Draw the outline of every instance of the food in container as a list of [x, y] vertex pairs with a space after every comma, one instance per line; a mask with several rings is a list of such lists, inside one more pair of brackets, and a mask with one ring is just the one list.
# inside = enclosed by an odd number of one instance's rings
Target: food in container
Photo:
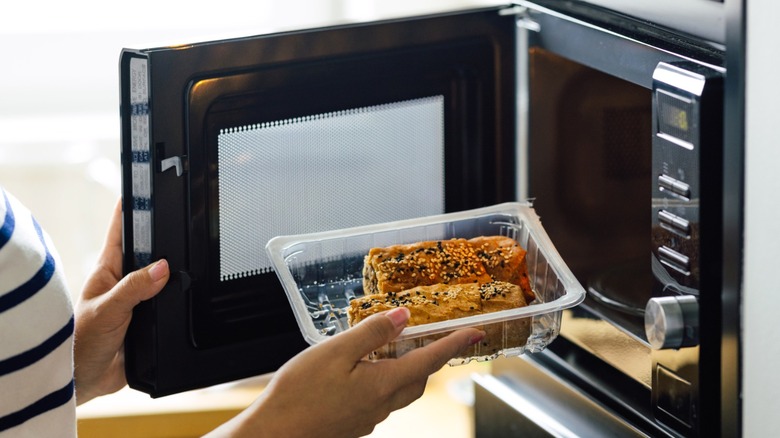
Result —
[[526, 252], [525, 261], [530, 285], [535, 299], [525, 306], [406, 327], [395, 341], [376, 353], [374, 357], [397, 357], [459, 328], [478, 327], [489, 333], [492, 338], [489, 345], [477, 344], [466, 356], [453, 359], [450, 364], [466, 363], [472, 360], [487, 360], [500, 356], [514, 356], [527, 352], [538, 352], [545, 348], [559, 334], [562, 310], [577, 305], [584, 299], [585, 291], [562, 260], [543, 228], [530, 203], [505, 203], [473, 210], [311, 234], [275, 237], [268, 242], [266, 249], [287, 295], [303, 335], [312, 345], [349, 328], [348, 311], [351, 301], [364, 295], [363, 282], [364, 260], [372, 249], [425, 241], [448, 241], [454, 239], [478, 239], [487, 236], [502, 236], [514, 239]]

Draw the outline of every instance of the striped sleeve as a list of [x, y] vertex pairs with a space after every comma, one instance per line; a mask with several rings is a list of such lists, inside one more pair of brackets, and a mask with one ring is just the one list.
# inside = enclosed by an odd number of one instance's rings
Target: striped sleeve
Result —
[[73, 310], [59, 259], [48, 237], [27, 209], [0, 186], [0, 437], [76, 437], [76, 427], [73, 370], [73, 343], [74, 323]]

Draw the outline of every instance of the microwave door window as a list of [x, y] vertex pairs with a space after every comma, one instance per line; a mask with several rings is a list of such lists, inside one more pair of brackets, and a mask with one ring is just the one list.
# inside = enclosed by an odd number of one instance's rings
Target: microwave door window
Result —
[[219, 279], [223, 281], [272, 272], [263, 243], [275, 236], [321, 231], [442, 213], [444, 209], [444, 99], [442, 95], [424, 98], [224, 129], [217, 136], [217, 185], [219, 236]]

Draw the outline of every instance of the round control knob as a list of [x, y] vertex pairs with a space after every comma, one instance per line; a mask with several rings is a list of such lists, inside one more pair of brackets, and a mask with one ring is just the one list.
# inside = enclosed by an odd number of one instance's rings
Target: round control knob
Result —
[[645, 310], [645, 330], [648, 341], [653, 349], [675, 349], [697, 345], [699, 328], [698, 302], [695, 296], [686, 295], [680, 296], [655, 297], [650, 299]]

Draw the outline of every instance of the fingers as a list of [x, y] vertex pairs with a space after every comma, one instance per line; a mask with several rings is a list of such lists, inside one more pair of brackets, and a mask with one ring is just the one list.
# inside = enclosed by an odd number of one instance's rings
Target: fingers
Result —
[[481, 341], [485, 337], [485, 332], [472, 328], [453, 331], [449, 335], [423, 347], [418, 348], [402, 356], [398, 361], [404, 364], [398, 368], [407, 375], [403, 377], [410, 381], [425, 377], [437, 371], [451, 359], [457, 356], [467, 348]]
[[167, 282], [170, 275], [168, 263], [166, 259], [162, 259], [142, 269], [133, 272], [124, 277], [116, 289], [122, 289], [120, 294], [132, 304], [131, 308], [140, 302], [149, 299], [158, 293]]
[[122, 240], [121, 236], [122, 214], [122, 207], [121, 198], [116, 202], [109, 224], [106, 240], [106, 246], [121, 246]]
[[337, 357], [342, 357], [350, 361], [355, 362], [363, 358], [376, 349], [388, 343], [398, 336], [405, 326], [410, 316], [409, 309], [402, 307], [385, 312], [373, 315], [346, 331], [335, 337], [330, 339], [331, 347], [338, 351]]
[[[386, 312], [373, 315], [350, 329], [327, 341], [334, 354], [332, 357], [340, 357], [352, 362], [357, 361], [365, 357], [370, 353], [394, 340], [404, 328], [410, 316], [409, 310], [403, 307], [399, 307]], [[455, 331], [447, 336], [432, 343], [408, 353], [398, 360], [404, 362], [397, 368], [405, 372], [404, 381], [411, 381], [426, 377], [439, 369], [451, 359], [466, 349], [482, 340], [485, 336], [485, 332], [472, 328]]]
[[155, 263], [131, 273], [124, 277], [109, 292], [105, 294], [105, 300], [104, 305], [111, 308], [102, 310], [110, 314], [129, 314], [136, 305], [141, 302], [151, 298], [160, 292], [169, 279], [170, 274], [168, 264], [166, 260], [162, 259]]
[[424, 392], [428, 377], [442, 367], [452, 358], [457, 356], [470, 347], [484, 339], [485, 332], [471, 328], [456, 331], [445, 337], [423, 347], [418, 348], [406, 354], [399, 359], [382, 362], [383, 366], [391, 366], [394, 372], [391, 380], [398, 386], [391, 392], [388, 401], [389, 410], [393, 411], [405, 407], [420, 397]]

